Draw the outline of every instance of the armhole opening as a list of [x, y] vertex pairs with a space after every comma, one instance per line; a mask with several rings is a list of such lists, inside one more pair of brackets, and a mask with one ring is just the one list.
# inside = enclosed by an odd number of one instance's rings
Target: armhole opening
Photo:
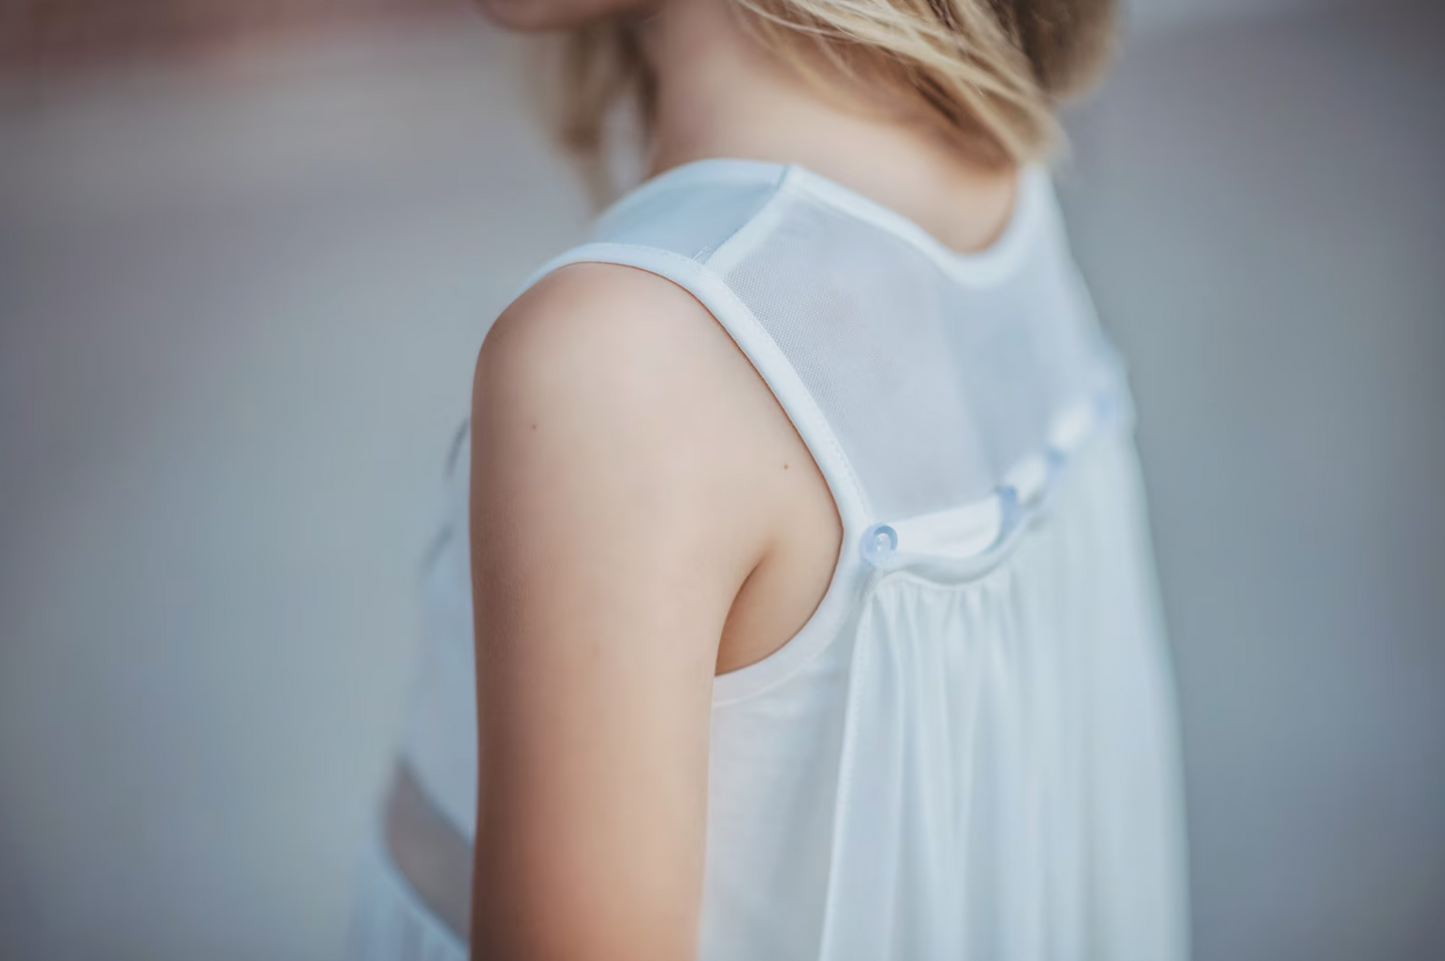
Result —
[[785, 681], [823, 651], [843, 632], [862, 584], [872, 572], [857, 544], [872, 520], [867, 495], [830, 426], [785, 355], [759, 321], [719, 275], [700, 262], [662, 248], [609, 242], [582, 244], [552, 259], [532, 274], [518, 292], [517, 297], [554, 270], [576, 263], [606, 263], [637, 268], [654, 274], [686, 290], [707, 309], [730, 336], [768, 386], [798, 432], [828, 486], [843, 526], [843, 540], [827, 589], [810, 617], [785, 643], [759, 661], [714, 676], [713, 703], [714, 708], [747, 699]]

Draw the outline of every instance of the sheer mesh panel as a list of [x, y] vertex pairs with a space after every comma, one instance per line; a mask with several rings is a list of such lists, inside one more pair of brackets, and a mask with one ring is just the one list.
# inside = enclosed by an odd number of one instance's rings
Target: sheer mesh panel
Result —
[[[1096, 362], [1093, 321], [1073, 298], [1078, 288], [1062, 237], [1033, 238], [1030, 254], [1004, 282], [985, 286], [966, 285], [912, 242], [801, 192], [777, 195], [773, 203], [787, 206], [726, 274], [726, 280], [778, 344], [829, 421], [881, 517], [894, 518], [960, 505], [988, 495], [1011, 466], [1045, 447], [1050, 419], [1084, 391]], [[1050, 224], [1035, 222], [1028, 229], [1047, 230]]]

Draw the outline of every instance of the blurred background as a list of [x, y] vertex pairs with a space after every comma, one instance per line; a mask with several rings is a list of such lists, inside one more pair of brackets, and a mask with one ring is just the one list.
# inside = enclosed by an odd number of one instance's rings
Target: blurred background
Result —
[[[351, 865], [389, 763], [416, 640], [414, 580], [431, 531], [448, 444], [467, 407], [474, 354], [490, 322], [534, 266], [579, 239], [590, 214], [582, 189], [527, 108], [521, 52], [456, 0], [0, 0], [0, 957], [7, 959], [331, 959], [339, 950]], [[1131, 362], [1159, 561], [1184, 711], [1197, 961], [1445, 959], [1445, 186], [1445, 17], [1436, 3], [1395, 1], [1133, 0], [1124, 57], [1097, 96], [1068, 113], [1074, 155], [1058, 175], [1079, 257], [1109, 328]]]

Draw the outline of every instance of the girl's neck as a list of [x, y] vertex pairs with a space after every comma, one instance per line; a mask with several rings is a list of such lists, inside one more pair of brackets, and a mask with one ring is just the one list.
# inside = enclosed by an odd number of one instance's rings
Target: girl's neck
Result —
[[833, 97], [790, 70], [750, 38], [736, 21], [730, 0], [668, 0], [641, 26], [643, 43], [657, 81], [656, 128], [647, 168], [649, 176], [686, 162], [709, 157], [734, 157], [799, 164], [883, 204], [915, 221], [952, 249], [966, 253], [986, 248], [1009, 220], [1017, 187], [1017, 169], [993, 170], [972, 163], [929, 131], [871, 108], [861, 97], [847, 98], [841, 79]]

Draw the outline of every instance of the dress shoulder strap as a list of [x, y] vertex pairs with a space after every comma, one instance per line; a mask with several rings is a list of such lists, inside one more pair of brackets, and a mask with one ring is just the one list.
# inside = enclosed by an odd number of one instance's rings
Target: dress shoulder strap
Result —
[[782, 348], [718, 268], [730, 248], [762, 220], [788, 169], [780, 164], [727, 159], [695, 162], [662, 174], [626, 196], [598, 217], [588, 241], [557, 255], [537, 269], [519, 289], [518, 295], [558, 268], [581, 262], [621, 264], [655, 273], [688, 291], [714, 315], [762, 376], [807, 445], [831, 489], [847, 532], [858, 533], [872, 520], [869, 499], [828, 420]]

